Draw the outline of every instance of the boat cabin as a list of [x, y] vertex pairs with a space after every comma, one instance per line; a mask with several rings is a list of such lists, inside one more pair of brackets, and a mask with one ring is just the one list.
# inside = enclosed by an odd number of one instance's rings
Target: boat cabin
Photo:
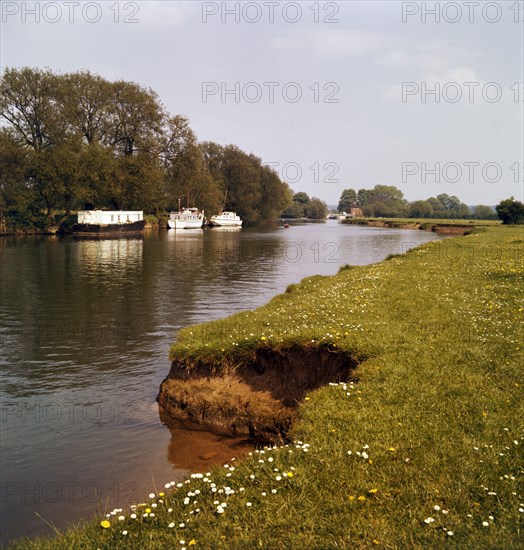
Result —
[[82, 224], [101, 225], [118, 224], [134, 223], [143, 220], [143, 211], [116, 211], [94, 210], [83, 211], [78, 211], [78, 223]]

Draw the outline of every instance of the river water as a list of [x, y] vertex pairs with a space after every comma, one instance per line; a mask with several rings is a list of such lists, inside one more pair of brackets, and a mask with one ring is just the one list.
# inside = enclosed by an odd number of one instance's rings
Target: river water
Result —
[[1, 519], [2, 544], [16, 537], [50, 534], [49, 521], [61, 528], [118, 506], [125, 509], [168, 481], [180, 479], [190, 471], [206, 471], [211, 463], [224, 461], [245, 451], [246, 443], [163, 422], [155, 400], [160, 383], [169, 371], [168, 349], [181, 327], [257, 307], [309, 274], [335, 274], [343, 264], [363, 265], [383, 260], [389, 253], [401, 253], [414, 246], [440, 237], [430, 232], [351, 226], [331, 222], [259, 229], [226, 230], [216, 229], [148, 232], [136, 239], [85, 240], [68, 237], [0, 238], [1, 491]]

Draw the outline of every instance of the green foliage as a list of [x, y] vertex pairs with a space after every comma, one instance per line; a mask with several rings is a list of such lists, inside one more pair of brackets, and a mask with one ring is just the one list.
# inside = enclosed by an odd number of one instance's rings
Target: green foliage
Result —
[[497, 216], [502, 220], [503, 224], [507, 224], [511, 225], [516, 224], [524, 224], [524, 205], [522, 202], [514, 200], [514, 197], [501, 201], [496, 207]]
[[353, 205], [357, 205], [357, 194], [354, 189], [346, 189], [342, 192], [338, 206], [338, 212], [349, 212], [349, 210]]
[[305, 214], [307, 218], [312, 219], [318, 220], [326, 218], [328, 212], [328, 208], [326, 203], [320, 199], [313, 197], [310, 202], [306, 205], [305, 210]]
[[[356, 195], [353, 189], [344, 190], [341, 196], [338, 211], [347, 210], [351, 204], [355, 204], [363, 210], [364, 215], [369, 217], [400, 218], [406, 216], [412, 218], [432, 218], [465, 219], [471, 218], [472, 214], [468, 206], [460, 201], [456, 196], [450, 196], [446, 194], [441, 194], [436, 197], [432, 197], [426, 200], [419, 200], [409, 203], [403, 198], [403, 192], [394, 186], [376, 185], [372, 190], [360, 189]], [[482, 216], [488, 216], [491, 209], [487, 207], [479, 206]], [[492, 215], [483, 219], [493, 219]]]
[[275, 217], [291, 203], [291, 189], [256, 156], [246, 154], [234, 145], [225, 147], [212, 143], [199, 143], [185, 116], [168, 116], [154, 91], [131, 82], [120, 81], [112, 82], [86, 71], [61, 75], [35, 69], [5, 69], [0, 84], [0, 115], [8, 122], [8, 128], [0, 130], [2, 181], [0, 192], [0, 223], [18, 227], [45, 226], [42, 216], [54, 224], [54, 212], [61, 211], [67, 217], [72, 210], [84, 208], [139, 209], [161, 216], [163, 212], [177, 208], [179, 198], [183, 206], [197, 206], [210, 216], [224, 209], [237, 211], [246, 224]]
[[416, 200], [418, 201], [411, 202], [408, 207], [407, 212], [408, 217], [417, 218], [431, 218], [433, 215], [433, 206], [429, 201], [425, 200]]
[[474, 210], [474, 215], [475, 219], [484, 220], [490, 220], [497, 219], [497, 215], [496, 211], [494, 211], [492, 207], [484, 205], [477, 205]]

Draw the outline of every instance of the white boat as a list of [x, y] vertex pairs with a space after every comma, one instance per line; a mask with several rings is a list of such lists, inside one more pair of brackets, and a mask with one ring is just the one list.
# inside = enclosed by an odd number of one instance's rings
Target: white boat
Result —
[[193, 208], [184, 208], [177, 212], [171, 212], [168, 222], [169, 228], [176, 229], [194, 229], [201, 228], [204, 222], [204, 211], [200, 211], [196, 208], [192, 207]]
[[240, 227], [243, 223], [239, 216], [235, 212], [225, 211], [217, 215], [212, 216], [209, 223], [213, 226], [219, 226]]

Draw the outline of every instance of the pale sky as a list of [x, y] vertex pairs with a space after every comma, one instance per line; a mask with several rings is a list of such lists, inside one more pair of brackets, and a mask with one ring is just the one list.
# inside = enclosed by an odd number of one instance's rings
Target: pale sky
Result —
[[85, 69], [111, 80], [135, 81], [156, 91], [168, 112], [187, 116], [199, 139], [235, 145], [273, 165], [291, 187], [336, 205], [344, 188], [371, 188], [377, 184], [396, 185], [410, 201], [443, 193], [454, 194], [468, 204], [494, 204], [512, 195], [522, 200], [524, 181], [524, 2], [402, 2], [398, 1], [286, 2], [99, 1], [31, 2], [1, 0], [1, 67], [46, 67], [61, 73]]

